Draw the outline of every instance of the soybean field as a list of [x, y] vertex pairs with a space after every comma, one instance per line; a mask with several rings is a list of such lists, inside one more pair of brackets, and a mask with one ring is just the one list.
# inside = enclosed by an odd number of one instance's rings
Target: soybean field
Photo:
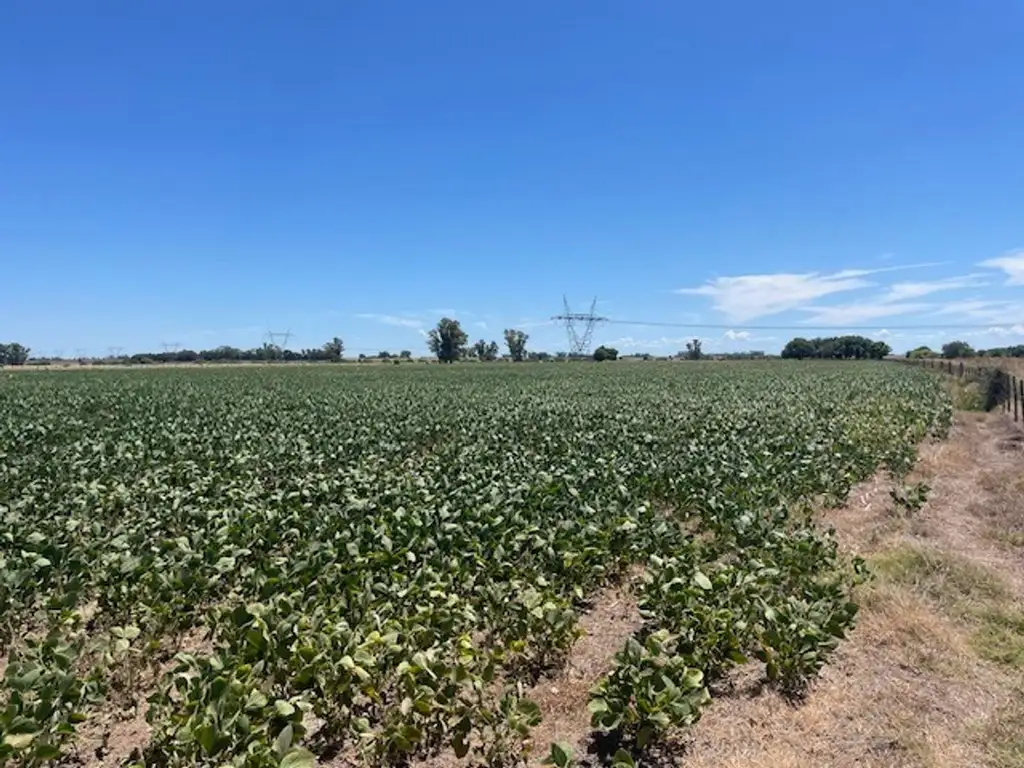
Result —
[[127, 760], [154, 766], [310, 766], [318, 763], [402, 766], [442, 758], [476, 765], [510, 765], [545, 756], [564, 766], [573, 759], [563, 746], [533, 743], [529, 733], [545, 716], [529, 689], [564, 664], [580, 634], [579, 620], [608, 585], [631, 579], [644, 621], [593, 686], [587, 706], [592, 727], [615, 742], [607, 760], [625, 766], [714, 707], [708, 687], [738, 664], [759, 664], [768, 683], [798, 696], [856, 621], [850, 589], [865, 576], [861, 562], [840, 555], [831, 534], [814, 524], [813, 510], [841, 504], [853, 485], [880, 470], [906, 475], [921, 441], [946, 434], [953, 410], [937, 378], [922, 370], [883, 363], [618, 363], [601, 364], [341, 365], [0, 373], [0, 765], [89, 764], [118, 720], [144, 715], [148, 730]]

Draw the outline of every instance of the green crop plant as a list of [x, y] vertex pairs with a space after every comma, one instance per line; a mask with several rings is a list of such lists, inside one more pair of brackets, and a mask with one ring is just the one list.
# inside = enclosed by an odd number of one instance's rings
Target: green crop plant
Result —
[[538, 716], [522, 688], [564, 663], [595, 593], [641, 566], [644, 625], [609, 677], [601, 726], [655, 739], [699, 716], [705, 684], [744, 659], [759, 659], [781, 687], [798, 687], [816, 673], [855, 618], [850, 596], [858, 571], [805, 514], [813, 503], [842, 501], [853, 485], [880, 470], [906, 472], [921, 441], [948, 431], [952, 409], [939, 380], [911, 367], [825, 363], [782, 364], [598, 366], [284, 366], [0, 374], [0, 655], [12, 660], [0, 688], [0, 710], [19, 719], [0, 723], [7, 757], [21, 762], [67, 754], [80, 721], [147, 695], [153, 735], [140, 749], [152, 765], [307, 763], [311, 753], [342, 751], [366, 763], [397, 764], [452, 750], [475, 762], [516, 762]]
[[616, 655], [612, 672], [594, 688], [588, 703], [592, 727], [614, 733], [643, 749], [663, 738], [670, 729], [691, 724], [700, 718], [701, 709], [710, 699], [701, 670], [687, 666], [687, 659], [677, 653], [677, 638], [664, 629], [651, 633], [643, 645], [634, 638], [629, 638], [624, 649]]
[[86, 720], [89, 711], [100, 699], [103, 692], [102, 682], [96, 674], [82, 675], [74, 669], [85, 640], [80, 634], [66, 641], [56, 629], [39, 639], [27, 639], [23, 647], [11, 655], [4, 674], [0, 713], [0, 766], [12, 759], [19, 765], [29, 766], [42, 765], [65, 755], [74, 738], [78, 725]]

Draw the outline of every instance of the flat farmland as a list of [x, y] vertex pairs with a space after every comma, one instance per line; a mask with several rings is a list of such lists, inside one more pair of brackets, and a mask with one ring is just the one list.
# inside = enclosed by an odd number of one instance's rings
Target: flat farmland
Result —
[[[552, 745], [539, 739], [554, 707], [538, 692], [565, 667], [591, 616], [614, 589], [632, 595], [639, 613], [579, 705], [588, 728], [607, 736], [606, 761], [620, 765], [642, 759], [712, 708], [717, 684], [738, 666], [751, 667], [779, 694], [799, 699], [857, 620], [853, 588], [865, 578], [861, 561], [840, 551], [830, 531], [814, 523], [813, 510], [840, 505], [855, 485], [882, 472], [901, 480], [913, 469], [919, 443], [949, 431], [954, 411], [938, 377], [916, 368], [885, 363], [776, 363], [331, 366], [0, 373], [0, 763], [126, 761], [165, 766], [455, 763], [508, 765], [548, 755]], [[566, 765], [572, 757], [559, 745], [551, 756]]]

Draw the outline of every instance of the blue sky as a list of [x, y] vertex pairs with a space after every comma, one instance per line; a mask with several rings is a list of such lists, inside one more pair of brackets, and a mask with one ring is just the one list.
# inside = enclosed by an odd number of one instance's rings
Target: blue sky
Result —
[[376, 1], [102, 0], [91, 3], [7, 0], [0, 31], [0, 259], [9, 287], [0, 303], [0, 334], [43, 352], [159, 349], [161, 343], [258, 345], [267, 330], [292, 330], [292, 347], [313, 346], [341, 334], [351, 352], [423, 348], [422, 331], [444, 313], [458, 316], [472, 336], [499, 339], [504, 326], [525, 327], [535, 348], [565, 349], [564, 330], [549, 322], [566, 295], [578, 311], [597, 295], [599, 312], [616, 319], [723, 326], [708, 328], [608, 324], [594, 338], [628, 351], [672, 352], [695, 334], [712, 350], [777, 349], [789, 338], [866, 327], [899, 349], [961, 336], [981, 346], [1024, 342], [1024, 57], [1021, 0], [896, 0], [681, 3], [677, 0]]

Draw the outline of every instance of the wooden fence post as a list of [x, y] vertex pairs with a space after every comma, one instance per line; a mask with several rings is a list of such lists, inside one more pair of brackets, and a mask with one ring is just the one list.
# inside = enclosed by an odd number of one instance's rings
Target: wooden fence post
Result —
[[1019, 415], [1018, 390], [1018, 382], [1015, 376], [1011, 376], [1011, 385], [1013, 401], [1014, 423], [1018, 422]]

